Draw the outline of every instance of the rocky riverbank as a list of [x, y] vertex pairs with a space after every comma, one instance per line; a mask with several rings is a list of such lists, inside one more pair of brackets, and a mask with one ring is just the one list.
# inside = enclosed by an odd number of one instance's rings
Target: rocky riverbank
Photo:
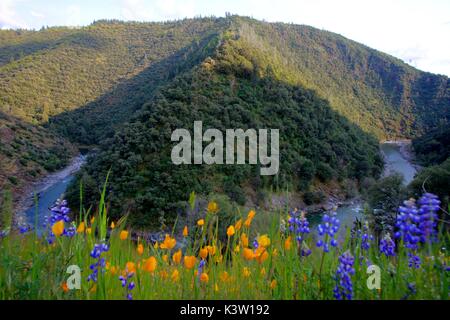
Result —
[[[405, 139], [398, 140], [387, 140], [382, 142], [382, 144], [391, 144], [397, 146], [399, 152], [404, 159], [414, 168], [416, 172], [421, 171], [422, 167], [416, 163], [415, 159], [416, 159], [414, 152], [412, 148], [412, 144], [411, 140]], [[384, 171], [382, 177], [386, 177], [393, 174], [397, 172], [390, 161], [387, 162], [386, 155], [381, 148], [381, 152], [384, 158], [384, 162], [385, 166]]]
[[33, 206], [34, 202], [34, 195], [36, 194], [39, 200], [40, 195], [44, 192], [50, 187], [59, 181], [63, 180], [77, 172], [86, 161], [86, 156], [80, 154], [72, 159], [69, 165], [63, 169], [53, 173], [41, 179], [27, 187], [25, 191], [21, 197], [14, 203], [15, 220], [20, 220], [22, 215], [25, 211]]

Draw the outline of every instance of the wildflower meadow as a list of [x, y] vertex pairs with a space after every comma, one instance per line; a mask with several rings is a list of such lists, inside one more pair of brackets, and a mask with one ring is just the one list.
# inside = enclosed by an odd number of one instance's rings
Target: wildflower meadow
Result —
[[450, 259], [447, 249], [449, 238], [446, 226], [437, 216], [441, 204], [435, 195], [427, 193], [417, 200], [409, 199], [399, 208], [394, 233], [384, 235], [378, 239], [371, 234], [371, 225], [365, 222], [360, 229], [343, 228], [333, 212], [323, 215], [321, 223], [315, 227], [310, 226], [307, 215], [300, 210], [272, 213], [264, 230], [256, 230], [253, 223], [260, 217], [255, 209], [241, 214], [237, 212], [234, 223], [226, 227], [225, 236], [220, 236], [219, 224], [220, 217], [218, 203], [210, 201], [202, 217], [192, 225], [173, 227], [173, 230], [181, 230], [180, 234], [168, 231], [162, 241], [154, 243], [132, 238], [125, 217], [115, 222], [108, 217], [104, 190], [97, 211], [83, 210], [81, 216], [73, 217], [65, 201], [60, 201], [49, 211], [43, 231], [35, 233], [36, 227], [25, 226], [2, 231], [0, 242], [0, 299], [119, 299], [123, 300], [154, 299], [333, 299], [341, 300], [428, 299], [449, 299]]

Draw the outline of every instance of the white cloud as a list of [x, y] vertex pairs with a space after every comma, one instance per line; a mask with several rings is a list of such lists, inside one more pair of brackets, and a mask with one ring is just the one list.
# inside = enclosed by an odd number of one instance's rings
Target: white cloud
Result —
[[8, 0], [1, 0], [0, 5], [0, 29], [17, 28], [27, 28], [27, 24], [22, 20], [16, 12], [14, 6], [17, 2], [18, 1]]
[[31, 10], [30, 13], [33, 17], [40, 18], [40, 19], [45, 18], [45, 15], [41, 13]]
[[72, 26], [80, 26], [82, 23], [81, 14], [81, 10], [80, 6], [76, 5], [69, 5], [66, 10], [67, 14], [67, 18], [66, 20], [67, 25]]
[[137, 0], [122, 0], [121, 11], [122, 18], [126, 20], [147, 21], [158, 21], [182, 18], [187, 17], [193, 17], [196, 13], [195, 1], [191, 0], [157, 0], [153, 1]]

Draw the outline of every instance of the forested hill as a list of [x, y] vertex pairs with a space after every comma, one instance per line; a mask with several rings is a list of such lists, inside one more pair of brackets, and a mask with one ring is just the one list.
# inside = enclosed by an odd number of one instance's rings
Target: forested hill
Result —
[[[313, 91], [285, 80], [275, 73], [277, 66], [270, 53], [262, 51], [257, 55], [238, 29], [231, 29], [220, 35], [220, 46], [199, 65], [182, 73], [160, 89], [154, 98], [149, 101], [132, 121], [117, 132], [113, 139], [104, 141], [101, 152], [93, 158], [79, 175], [88, 196], [85, 200], [90, 203], [95, 201], [98, 194], [99, 181], [103, 181], [111, 168], [109, 187], [110, 215], [117, 217], [124, 212], [130, 212], [130, 221], [136, 226], [147, 226], [165, 219], [174, 218], [191, 191], [204, 195], [214, 192], [224, 193], [241, 205], [247, 202], [249, 194], [259, 194], [251, 200], [261, 205], [271, 200], [265, 197], [264, 190], [282, 190], [305, 191], [314, 190], [315, 185], [336, 181], [340, 183], [369, 176], [378, 177], [382, 167], [377, 140], [365, 132], [332, 109], [327, 101], [321, 98]], [[192, 131], [194, 121], [201, 119], [205, 130], [212, 127], [224, 131], [228, 128], [280, 128], [280, 172], [275, 176], [260, 176], [259, 167], [252, 165], [174, 165], [171, 160], [171, 132], [179, 127]], [[77, 203], [78, 185], [74, 184], [69, 194], [70, 202]]]
[[2, 133], [0, 149], [0, 190], [9, 187], [19, 192], [32, 181], [52, 170], [60, 169], [74, 153], [75, 148], [66, 141], [90, 145], [98, 143], [104, 136], [112, 135], [116, 126], [125, 121], [149, 99], [156, 88], [185, 68], [198, 62], [204, 56], [205, 42], [210, 43], [208, 39], [222, 30], [227, 22], [223, 19], [193, 19], [164, 23], [126, 23], [115, 21], [99, 21], [89, 26], [81, 28], [53, 27], [38, 31], [16, 30], [0, 30], [0, 129]]
[[[148, 186], [156, 178], [177, 189], [180, 171], [160, 167], [161, 176], [148, 177], [155, 162], [167, 154], [163, 152], [155, 158], [160, 148], [167, 148], [164, 133], [178, 125], [187, 125], [196, 118], [203, 116], [212, 121], [208, 125], [220, 128], [252, 125], [256, 127], [277, 126], [283, 129], [284, 143], [294, 144], [294, 150], [282, 155], [282, 171], [275, 181], [264, 181], [268, 184], [282, 186], [288, 183], [305, 189], [314, 180], [357, 178], [378, 173], [380, 168], [375, 139], [418, 136], [438, 125], [448, 125], [450, 117], [449, 78], [419, 71], [394, 58], [333, 33], [299, 25], [263, 22], [236, 16], [223, 18], [200, 18], [161, 23], [140, 23], [113, 21], [99, 21], [82, 28], [50, 28], [39, 31], [0, 31], [0, 112], [5, 114], [2, 126], [12, 128], [19, 122], [46, 134], [49, 144], [67, 145], [62, 138], [78, 144], [104, 144], [97, 160], [91, 161], [86, 170], [90, 186], [94, 185], [93, 177], [102, 178], [111, 163], [103, 161], [108, 154], [121, 166], [136, 165], [135, 171], [121, 170], [115, 172], [117, 199], [124, 206], [130, 198], [140, 207], [167, 208], [178, 194], [160, 199], [166, 187], [162, 184], [149, 191]], [[24, 143], [19, 152], [17, 148], [0, 148], [0, 154], [9, 167], [18, 163], [25, 156], [33, 159], [30, 136], [17, 131]], [[236, 172], [236, 181], [212, 184], [210, 189], [229, 189], [229, 194], [242, 194], [241, 189], [252, 174]], [[22, 164], [21, 169], [28, 172], [45, 172], [40, 162], [32, 160], [33, 168]], [[301, 172], [290, 179], [283, 178], [286, 170], [293, 170], [294, 162]], [[0, 174], [8, 184], [12, 173], [2, 167]], [[142, 117], [149, 112], [158, 125], [145, 123]], [[220, 176], [229, 174], [221, 169], [210, 176], [221, 181]], [[202, 172], [197, 172], [193, 180], [201, 178]]]
[[96, 143], [103, 133], [112, 134], [111, 127], [124, 121], [150, 97], [155, 88], [181, 71], [197, 63], [204, 55], [204, 43], [208, 38], [231, 28], [238, 29], [255, 59], [262, 54], [271, 56], [271, 66], [275, 77], [292, 84], [315, 90], [319, 96], [329, 101], [332, 108], [366, 131], [373, 133], [379, 138], [408, 137], [418, 136], [440, 122], [449, 122], [450, 86], [448, 78], [419, 71], [392, 57], [333, 33], [301, 25], [262, 22], [247, 18], [234, 16], [226, 18], [188, 19], [164, 23], [128, 23], [117, 21], [99, 21], [83, 28], [50, 28], [39, 31], [0, 30], [0, 110], [34, 124], [45, 124], [50, 120], [50, 127], [72, 139], [86, 143]]
[[413, 140], [413, 147], [418, 159], [421, 163], [423, 165], [427, 166], [440, 164], [450, 157], [450, 126], [443, 126], [434, 129], [424, 135]]

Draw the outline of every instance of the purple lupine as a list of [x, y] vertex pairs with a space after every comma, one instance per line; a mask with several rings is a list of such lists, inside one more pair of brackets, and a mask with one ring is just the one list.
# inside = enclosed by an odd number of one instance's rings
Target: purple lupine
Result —
[[134, 272], [129, 272], [131, 271], [126, 270], [126, 276], [119, 276], [119, 279], [121, 282], [122, 287], [125, 288], [126, 291], [125, 296], [127, 299], [128, 300], [133, 300], [132, 291], [135, 287], [135, 283], [130, 279], [134, 276]]
[[[50, 215], [44, 217], [44, 221], [43, 225], [47, 230], [47, 240], [50, 245], [54, 242], [55, 236], [51, 230], [51, 227], [57, 222], [62, 220], [67, 223], [72, 222], [69, 216], [70, 210], [67, 205], [68, 205], [67, 201], [63, 200], [57, 199], [54, 205], [50, 209]], [[72, 226], [64, 229], [62, 236], [73, 237], [76, 233], [76, 227]]]
[[395, 238], [399, 238], [403, 240], [404, 246], [409, 250], [408, 254], [409, 264], [410, 267], [420, 268], [420, 259], [415, 253], [418, 248], [422, 233], [419, 227], [420, 220], [419, 212], [416, 206], [414, 198], [409, 200], [404, 201], [404, 206], [400, 206], [398, 211], [399, 211], [397, 218], [396, 226], [398, 230], [395, 234]]
[[412, 268], [419, 269], [421, 265], [421, 260], [419, 256], [411, 252], [408, 252], [408, 264], [409, 268]]
[[200, 277], [204, 270], [204, 268], [206, 264], [206, 260], [202, 259], [199, 264], [197, 272], [198, 277], [200, 280]]
[[391, 238], [389, 234], [387, 234], [382, 238], [384, 239], [381, 239], [379, 248], [381, 253], [382, 253], [388, 257], [395, 256], [395, 243]]
[[19, 225], [19, 232], [20, 234], [24, 234], [30, 231], [32, 231], [32, 229], [33, 229], [31, 225], [27, 224], [21, 224], [23, 225]]
[[288, 221], [289, 225], [289, 231], [295, 234], [295, 236], [296, 240], [300, 243], [302, 243], [306, 235], [310, 233], [309, 223], [305, 216], [305, 215], [304, 211], [299, 214], [297, 210], [295, 210], [290, 213], [290, 217]]
[[64, 222], [70, 222], [70, 218], [69, 216], [70, 210], [67, 206], [67, 202], [68, 201], [64, 200], [57, 199], [54, 206], [50, 208], [51, 214], [49, 218], [50, 220], [50, 225], [52, 225], [57, 222], [61, 220], [64, 220]]
[[368, 223], [365, 223], [363, 229], [361, 233], [361, 249], [366, 251], [369, 250], [371, 242], [375, 239], [374, 238], [369, 232], [369, 228]]
[[337, 247], [337, 241], [335, 237], [339, 229], [340, 223], [336, 216], [336, 212], [332, 212], [331, 215], [324, 214], [322, 218], [322, 224], [318, 224], [318, 229], [319, 239], [316, 244], [318, 247], [322, 247], [324, 252], [329, 252], [329, 245], [334, 246], [332, 247]]
[[438, 218], [437, 213], [440, 208], [440, 201], [436, 195], [430, 193], [426, 193], [417, 201], [420, 206], [418, 213], [420, 220], [418, 226], [421, 232], [420, 239], [421, 242], [424, 243], [437, 240], [437, 224]]
[[301, 247], [300, 253], [302, 257], [306, 257], [310, 255], [312, 252], [312, 251], [308, 246], [306, 243], [307, 242], [302, 242]]
[[97, 282], [99, 270], [103, 273], [105, 269], [106, 265], [106, 263], [105, 258], [102, 258], [101, 256], [103, 252], [107, 252], [109, 249], [109, 245], [104, 243], [100, 243], [102, 244], [95, 244], [90, 254], [90, 256], [96, 260], [97, 261], [92, 264], [91, 264], [89, 268], [91, 269], [92, 273], [88, 276], [87, 280], [88, 282], [90, 281]]
[[395, 234], [395, 238], [401, 238], [404, 242], [405, 247], [409, 249], [415, 250], [418, 248], [418, 244], [420, 240], [421, 231], [418, 226], [420, 219], [414, 198], [409, 200], [404, 201], [404, 206], [400, 206], [398, 211], [399, 211], [397, 218], [396, 226], [398, 230]]
[[334, 297], [338, 300], [351, 300], [353, 297], [353, 288], [352, 281], [351, 277], [355, 274], [355, 269], [353, 268], [354, 262], [354, 258], [348, 250], [339, 257], [339, 264], [337, 268], [335, 278], [336, 282], [336, 286], [333, 290]]

